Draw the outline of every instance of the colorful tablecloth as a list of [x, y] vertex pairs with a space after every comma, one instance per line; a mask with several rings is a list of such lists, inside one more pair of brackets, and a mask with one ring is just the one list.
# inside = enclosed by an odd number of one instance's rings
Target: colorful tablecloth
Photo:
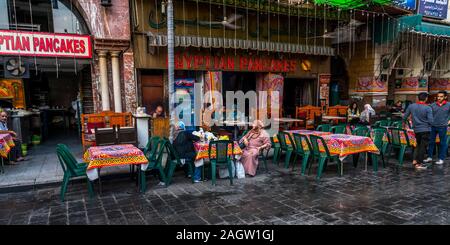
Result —
[[[194, 145], [195, 149], [197, 154], [196, 155], [195, 161], [202, 160], [200, 159], [205, 159], [209, 158], [208, 151], [209, 153], [209, 143], [197, 142], [195, 142]], [[228, 155], [242, 155], [242, 150], [239, 146], [237, 142], [234, 142], [234, 151], [232, 154], [231, 149], [231, 144], [228, 150]], [[216, 155], [216, 150], [214, 146], [211, 150], [211, 157], [215, 157]]]
[[85, 152], [84, 157], [84, 161], [88, 163], [87, 174], [90, 180], [94, 180], [98, 178], [98, 169], [104, 167], [116, 166], [129, 165], [141, 165], [141, 169], [143, 170], [147, 169], [148, 161], [143, 152], [136, 147], [130, 144], [126, 144], [122, 145], [102, 146], [95, 146], [91, 147]]
[[[411, 129], [406, 129], [408, 135], [409, 141], [411, 146], [415, 147], [417, 146], [417, 142], [414, 131]], [[406, 143], [406, 140], [403, 134], [401, 136], [401, 141], [402, 143]], [[437, 135], [436, 139], [436, 143], [439, 143], [440, 141], [439, 135]], [[447, 136], [450, 137], [450, 126], [447, 131]]]
[[379, 150], [373, 142], [371, 138], [367, 137], [358, 136], [343, 134], [331, 134], [322, 136], [326, 143], [331, 155], [337, 154], [342, 161], [346, 156], [359, 153], [366, 152], [374, 153], [379, 154]]
[[0, 156], [4, 158], [7, 158], [8, 156], [9, 151], [10, 153], [11, 148], [15, 146], [13, 139], [13, 137], [9, 134], [0, 134]]

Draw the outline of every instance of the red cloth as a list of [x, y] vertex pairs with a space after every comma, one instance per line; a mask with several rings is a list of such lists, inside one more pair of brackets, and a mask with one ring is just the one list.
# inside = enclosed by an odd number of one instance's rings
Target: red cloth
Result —
[[103, 128], [105, 127], [105, 123], [103, 122], [90, 122], [92, 123], [87, 123], [87, 128], [88, 132], [86, 133], [91, 134], [95, 128]]

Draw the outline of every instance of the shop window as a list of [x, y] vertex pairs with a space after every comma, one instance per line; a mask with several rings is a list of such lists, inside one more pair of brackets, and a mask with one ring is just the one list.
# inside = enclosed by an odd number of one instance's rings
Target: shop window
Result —
[[9, 29], [15, 30], [30, 31], [49, 32], [53, 32], [53, 28], [52, 7], [51, 0], [35, 0], [31, 1], [31, 7], [29, 0], [8, 0], [9, 10]]
[[54, 32], [58, 33], [87, 34], [88, 32], [86, 26], [83, 19], [79, 13], [75, 9], [71, 1], [54, 1], [53, 8]]
[[9, 29], [9, 24], [8, 7], [8, 0], [0, 0], [0, 29]]

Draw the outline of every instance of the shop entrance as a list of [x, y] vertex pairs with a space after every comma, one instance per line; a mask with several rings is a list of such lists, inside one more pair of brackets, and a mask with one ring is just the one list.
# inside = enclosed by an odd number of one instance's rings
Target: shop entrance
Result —
[[306, 79], [286, 78], [284, 81], [283, 103], [283, 107], [285, 116], [295, 117], [295, 113], [296, 107], [304, 106], [309, 105], [316, 105], [317, 101], [317, 92], [315, 84], [317, 80], [313, 79]]

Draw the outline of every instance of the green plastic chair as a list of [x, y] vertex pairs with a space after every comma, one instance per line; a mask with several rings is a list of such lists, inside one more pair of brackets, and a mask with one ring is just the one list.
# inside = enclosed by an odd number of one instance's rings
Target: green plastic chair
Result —
[[330, 128], [330, 132], [332, 132], [334, 134], [345, 134], [346, 129], [345, 125], [335, 125], [337, 126], [333, 126]]
[[352, 131], [352, 135], [359, 136], [368, 137], [370, 132], [368, 128], [369, 127], [363, 126], [359, 126], [357, 127]]
[[154, 136], [149, 139], [147, 144], [143, 151], [143, 152], [145, 155], [152, 154], [156, 151], [156, 147], [158, 143], [161, 138], [158, 136]]
[[[315, 159], [318, 159], [318, 168], [317, 175], [316, 179], [319, 180], [326, 165], [326, 161], [332, 162], [336, 161], [338, 164], [338, 174], [342, 176], [343, 164], [340, 160], [337, 154], [335, 155], [331, 155], [325, 141], [322, 137], [313, 135], [310, 135], [310, 138], [313, 151], [313, 155]], [[323, 146], [325, 152], [321, 152], [319, 146], [319, 141]]]
[[[295, 143], [295, 150], [294, 163], [292, 169], [294, 172], [294, 169], [297, 157], [298, 156], [302, 157], [301, 172], [302, 175], [304, 175], [309, 162], [309, 160], [308, 162], [310, 156], [313, 151], [311, 144], [307, 136], [300, 134], [294, 133], [293, 135]], [[305, 141], [308, 148], [306, 151], [303, 147], [303, 141], [304, 143]], [[312, 164], [309, 164], [310, 168]]]
[[68, 184], [71, 179], [77, 177], [86, 177], [88, 188], [89, 195], [91, 198], [94, 196], [93, 187], [91, 182], [88, 178], [86, 172], [88, 165], [85, 163], [78, 163], [75, 158], [66, 145], [62, 144], [58, 144], [56, 149], [58, 158], [64, 173], [64, 175], [60, 193], [60, 198], [63, 203], [65, 195], [67, 190]]
[[165, 172], [162, 166], [162, 158], [165, 148], [167, 140], [165, 139], [159, 139], [157, 143], [158, 144], [152, 145], [150, 153], [147, 154], [146, 157], [149, 163], [147, 169], [143, 170], [140, 170], [139, 183], [139, 184], [141, 188], [141, 192], [145, 192], [146, 190], [146, 172], [154, 169], [158, 170], [160, 175], [163, 182], [168, 186]]
[[331, 132], [330, 129], [331, 125], [330, 127], [330, 124], [320, 124], [322, 125], [317, 125], [319, 126], [315, 129], [318, 131], [327, 132]]
[[[166, 145], [165, 145], [168, 155], [165, 168], [166, 178], [166, 183], [165, 181], [166, 186], [169, 186], [171, 182], [174, 172], [175, 168], [178, 166], [182, 166], [181, 160], [178, 153], [169, 140], [166, 140]], [[188, 164], [188, 172], [191, 177], [191, 180], [193, 184], [194, 182], [194, 177], [193, 168], [194, 162], [190, 159], [185, 159], [185, 164]]]
[[[383, 142], [383, 139], [386, 133], [386, 130], [381, 128], [375, 128], [377, 129], [373, 129], [373, 133], [372, 133], [371, 137], [374, 143], [377, 147], [379, 149], [382, 160], [383, 167], [385, 167], [385, 162], [384, 157], [385, 151], [384, 153], [383, 149], [385, 142]], [[373, 169], [375, 171], [379, 170], [378, 169], [378, 161], [379, 155], [377, 154], [369, 153], [372, 159]]]
[[[268, 149], [264, 149], [260, 151], [258, 156], [258, 160], [261, 160], [262, 161], [266, 172], [268, 172], [267, 160], [269, 151], [270, 151], [270, 148], [266, 148]], [[262, 164], [259, 164], [258, 167], [259, 169], [259, 166]]]
[[[280, 131], [277, 136], [280, 143], [281, 151], [281, 152], [284, 151], [285, 153], [285, 162], [284, 167], [287, 168], [289, 167], [291, 156], [294, 150], [294, 146], [295, 146], [289, 133], [283, 132], [285, 131]], [[286, 139], [286, 138], [290, 140], [291, 144], [289, 145], [287, 144]]]
[[271, 148], [275, 149], [274, 150], [273, 159], [273, 163], [277, 165], [279, 164], [279, 158], [281, 150], [281, 146], [279, 142], [274, 142], [274, 137], [276, 137], [278, 136], [275, 136], [271, 137], [270, 136], [271, 144]]
[[[407, 147], [411, 147], [409, 139], [406, 130], [402, 129], [394, 128], [390, 128], [389, 131], [390, 147], [388, 155], [388, 159], [387, 163], [389, 163], [389, 160], [391, 156], [391, 152], [393, 148], [395, 149], [399, 149], [399, 154], [398, 158], [399, 166], [402, 167], [403, 165], [405, 151], [406, 152]], [[404, 136], [406, 140], [406, 144], [401, 142], [401, 135], [405, 135]]]
[[[233, 185], [233, 180], [232, 167], [233, 161], [232, 157], [227, 154], [230, 147], [231, 145], [231, 149], [233, 153], [234, 151], [234, 145], [233, 141], [229, 140], [220, 140], [216, 141], [211, 141], [209, 144], [208, 156], [210, 160], [211, 167], [211, 171], [212, 185], [216, 185], [216, 167], [222, 165], [226, 165], [228, 169], [229, 173], [230, 186], [231, 185]], [[214, 158], [211, 157], [211, 149], [214, 147], [216, 150], [216, 157]]]

